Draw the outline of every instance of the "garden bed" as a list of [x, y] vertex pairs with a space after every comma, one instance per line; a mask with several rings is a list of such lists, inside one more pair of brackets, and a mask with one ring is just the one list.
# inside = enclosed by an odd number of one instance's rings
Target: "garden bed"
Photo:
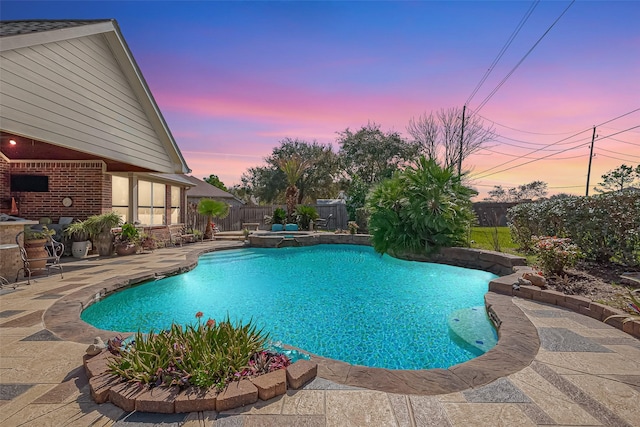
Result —
[[126, 411], [166, 413], [178, 413], [200, 411], [223, 411], [255, 403], [258, 399], [267, 400], [286, 393], [287, 389], [298, 389], [317, 376], [317, 363], [306, 360], [300, 360], [284, 368], [262, 375], [228, 383], [223, 390], [218, 391], [216, 387], [204, 388], [191, 387], [183, 389], [177, 386], [168, 387], [162, 386], [150, 387], [133, 382], [127, 382], [110, 372], [108, 365], [111, 354], [107, 349], [95, 356], [84, 356], [84, 366], [89, 382], [92, 397], [96, 403], [100, 404], [108, 401]]

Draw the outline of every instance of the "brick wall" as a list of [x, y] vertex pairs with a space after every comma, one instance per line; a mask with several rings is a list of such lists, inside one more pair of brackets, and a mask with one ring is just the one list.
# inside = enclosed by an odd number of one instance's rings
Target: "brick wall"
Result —
[[[31, 162], [11, 162], [10, 167], [11, 174], [45, 175], [49, 177], [49, 192], [11, 192], [9, 197], [14, 197], [18, 203], [19, 212], [17, 216], [28, 219], [37, 220], [42, 217], [50, 217], [55, 224], [61, 216], [84, 220], [91, 215], [111, 211], [111, 176], [103, 173], [103, 163], [99, 161], [33, 161]], [[66, 197], [72, 198], [73, 204], [66, 208], [61, 201]]]
[[4, 157], [0, 156], [0, 213], [9, 213], [10, 209], [10, 191], [9, 193], [10, 179], [9, 164]]

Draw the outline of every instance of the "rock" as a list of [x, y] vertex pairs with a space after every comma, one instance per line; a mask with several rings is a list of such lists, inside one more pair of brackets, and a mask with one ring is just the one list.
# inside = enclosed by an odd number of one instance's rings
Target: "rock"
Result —
[[86, 350], [86, 354], [93, 356], [99, 354], [104, 349], [107, 347], [106, 345], [100, 337], [96, 337], [94, 340], [94, 343], [89, 346]]
[[537, 274], [529, 273], [524, 273], [522, 277], [522, 279], [527, 280], [533, 284], [533, 285], [541, 288], [545, 288], [547, 283], [545, 278], [542, 276]]
[[532, 282], [529, 280], [525, 279], [521, 277], [522, 278], [518, 278], [518, 284], [519, 286], [532, 285]]

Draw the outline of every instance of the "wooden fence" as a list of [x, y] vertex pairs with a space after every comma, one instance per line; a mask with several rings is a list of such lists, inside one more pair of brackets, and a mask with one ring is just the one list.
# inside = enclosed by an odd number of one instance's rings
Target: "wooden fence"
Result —
[[[242, 230], [242, 223], [259, 223], [259, 230], [265, 230], [270, 229], [270, 225], [265, 224], [264, 217], [273, 215], [274, 210], [279, 207], [285, 209], [286, 205], [270, 205], [268, 206], [234, 206], [230, 207], [230, 214], [224, 219], [214, 219], [214, 221], [221, 231], [237, 231]], [[347, 229], [348, 215], [345, 204], [333, 204], [331, 205], [312, 205], [318, 212], [320, 218], [325, 219], [331, 217], [327, 225], [327, 229], [331, 230], [342, 229]], [[190, 209], [187, 220], [187, 228], [192, 228], [198, 230], [204, 231], [206, 226], [206, 217], [199, 214]]]

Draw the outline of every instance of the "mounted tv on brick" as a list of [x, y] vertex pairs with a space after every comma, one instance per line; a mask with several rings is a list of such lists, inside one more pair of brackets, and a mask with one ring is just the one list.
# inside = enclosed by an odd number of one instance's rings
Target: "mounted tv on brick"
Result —
[[45, 175], [40, 175], [12, 174], [10, 178], [10, 192], [49, 192], [49, 177]]

